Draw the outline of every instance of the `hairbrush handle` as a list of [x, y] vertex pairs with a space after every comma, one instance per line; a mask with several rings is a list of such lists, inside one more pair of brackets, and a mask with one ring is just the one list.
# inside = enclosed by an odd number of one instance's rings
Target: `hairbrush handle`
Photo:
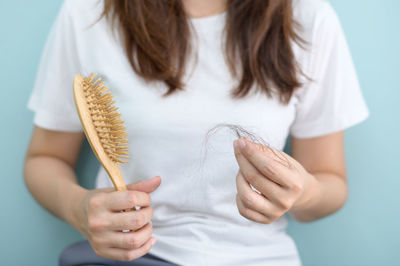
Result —
[[119, 163], [112, 163], [117, 165], [113, 167], [105, 167], [105, 169], [108, 174], [111, 178], [110, 178], [114, 186], [117, 191], [123, 191], [127, 190], [126, 184], [125, 184], [121, 170], [118, 164]]

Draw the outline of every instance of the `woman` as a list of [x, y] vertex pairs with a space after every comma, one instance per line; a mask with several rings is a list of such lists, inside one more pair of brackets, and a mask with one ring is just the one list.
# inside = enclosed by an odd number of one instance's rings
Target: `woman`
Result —
[[[59, 258], [62, 265], [88, 265], [93, 264], [122, 265], [301, 265], [294, 242], [285, 232], [287, 214], [302, 222], [312, 221], [333, 213], [343, 205], [347, 196], [345, 163], [343, 148], [343, 130], [364, 120], [368, 115], [341, 26], [331, 6], [324, 0], [241, 1], [237, 0], [201, 1], [190, 0], [120, 1], [88, 1], [68, 0], [64, 4], [48, 39], [29, 106], [35, 113], [35, 127], [27, 154], [25, 168], [26, 184], [36, 200], [53, 214], [69, 223], [89, 240], [69, 246]], [[130, 190], [115, 193], [104, 170], [99, 170], [95, 190], [86, 190], [77, 184], [74, 168], [84, 135], [73, 103], [71, 84], [75, 74], [99, 73], [114, 94], [128, 130], [131, 159], [122, 169]], [[217, 131], [208, 138], [205, 157], [203, 153], [205, 135], [216, 125], [221, 123], [239, 125], [266, 140], [270, 148], [244, 138], [234, 141], [229, 131]], [[291, 139], [291, 157], [281, 151], [289, 134]], [[140, 211], [119, 212], [133, 206], [141, 206]]]

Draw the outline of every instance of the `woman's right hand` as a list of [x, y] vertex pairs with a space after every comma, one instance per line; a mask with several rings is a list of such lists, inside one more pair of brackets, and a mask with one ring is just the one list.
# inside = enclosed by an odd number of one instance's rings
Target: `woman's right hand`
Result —
[[[76, 224], [72, 225], [87, 238], [95, 253], [101, 257], [125, 261], [129, 261], [140, 257], [144, 255], [149, 251], [156, 241], [156, 239], [151, 237], [152, 233], [152, 228], [151, 219], [153, 215], [153, 210], [150, 206], [151, 200], [149, 193], [153, 192], [161, 183], [161, 178], [157, 176], [150, 179], [127, 185], [128, 191], [116, 191], [112, 188], [89, 190], [75, 209]], [[136, 206], [141, 206], [140, 210], [123, 212], [121, 211], [134, 208]], [[121, 232], [124, 230], [131, 230], [128, 232]]]

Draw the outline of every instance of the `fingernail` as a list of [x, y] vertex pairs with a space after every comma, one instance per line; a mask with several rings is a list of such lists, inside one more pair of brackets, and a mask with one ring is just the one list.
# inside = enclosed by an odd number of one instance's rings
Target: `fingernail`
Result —
[[240, 148], [243, 149], [246, 145], [247, 144], [245, 140], [243, 139], [239, 139], [238, 142]]
[[153, 246], [157, 241], [157, 239], [153, 238], [151, 240], [151, 245]]

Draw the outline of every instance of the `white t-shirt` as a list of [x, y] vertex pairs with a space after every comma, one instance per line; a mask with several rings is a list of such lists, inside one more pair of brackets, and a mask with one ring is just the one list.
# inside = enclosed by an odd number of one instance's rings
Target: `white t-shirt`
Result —
[[[185, 78], [187, 85], [185, 90], [164, 98], [160, 96], [167, 90], [163, 83], [145, 83], [133, 72], [117, 34], [113, 34], [105, 18], [92, 25], [102, 11], [102, 1], [92, 0], [68, 0], [64, 4], [48, 38], [39, 69], [35, 86], [28, 104], [29, 109], [35, 111], [34, 124], [46, 129], [72, 132], [83, 131], [73, 102], [72, 83], [75, 73], [87, 75], [94, 71], [102, 76], [116, 99], [127, 128], [131, 159], [122, 168], [125, 180], [129, 183], [161, 175], [162, 185], [152, 195], [154, 236], [159, 240], [150, 252], [180, 265], [261, 265], [301, 265], [294, 242], [285, 232], [287, 222], [285, 216], [269, 225], [253, 222], [240, 215], [235, 202], [236, 189], [235, 180], [238, 168], [231, 145], [236, 136], [228, 129], [222, 129], [211, 134], [205, 143], [207, 131], [221, 123], [237, 124], [260, 136], [276, 149], [282, 149], [289, 134], [298, 138], [310, 138], [340, 131], [364, 120], [369, 114], [361, 93], [347, 44], [336, 14], [328, 2], [321, 0], [296, 0], [294, 6], [294, 17], [303, 27], [301, 37], [310, 43], [306, 51], [293, 44], [296, 57], [303, 71], [313, 81], [303, 80], [306, 84], [297, 90], [288, 105], [281, 105], [276, 97], [270, 98], [260, 93], [253, 93], [244, 99], [234, 100], [229, 97], [229, 92], [237, 83], [231, 77], [223, 56], [221, 33], [224, 25], [226, 13], [204, 18], [191, 19], [196, 33], [197, 66], [191, 60]], [[108, 176], [101, 167], [97, 179], [97, 187], [111, 186]]]

